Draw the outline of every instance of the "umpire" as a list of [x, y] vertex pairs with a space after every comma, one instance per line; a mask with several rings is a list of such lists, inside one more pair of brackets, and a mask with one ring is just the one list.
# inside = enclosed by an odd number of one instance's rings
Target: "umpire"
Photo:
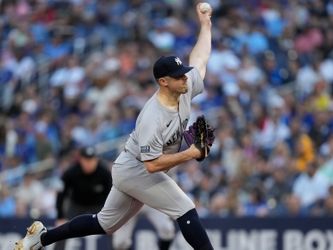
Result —
[[[56, 207], [57, 209], [57, 220], [56, 222], [57, 226], [78, 215], [89, 213], [97, 213], [103, 206], [112, 185], [112, 180], [111, 173], [107, 165], [102, 162], [97, 156], [95, 147], [90, 146], [81, 148], [79, 152], [78, 160], [64, 172], [62, 176], [63, 188], [57, 195]], [[55, 249], [59, 250], [64, 248], [64, 242], [56, 244]]]

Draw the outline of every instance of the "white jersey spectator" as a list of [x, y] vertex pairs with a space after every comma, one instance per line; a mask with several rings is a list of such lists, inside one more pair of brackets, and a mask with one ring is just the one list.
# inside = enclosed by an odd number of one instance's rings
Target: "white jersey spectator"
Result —
[[329, 184], [328, 180], [324, 175], [317, 171], [317, 167], [316, 162], [308, 165], [307, 171], [299, 175], [295, 181], [293, 187], [293, 192], [300, 200], [302, 206], [306, 208], [314, 204], [321, 199], [324, 199], [328, 192]]

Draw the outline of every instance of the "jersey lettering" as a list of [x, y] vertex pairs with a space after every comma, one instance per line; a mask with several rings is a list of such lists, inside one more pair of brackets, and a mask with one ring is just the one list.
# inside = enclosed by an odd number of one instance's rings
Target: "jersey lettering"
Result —
[[179, 139], [181, 136], [179, 131], [175, 132], [177, 133], [174, 133], [166, 144], [168, 146], [175, 144], [176, 144], [176, 143]]

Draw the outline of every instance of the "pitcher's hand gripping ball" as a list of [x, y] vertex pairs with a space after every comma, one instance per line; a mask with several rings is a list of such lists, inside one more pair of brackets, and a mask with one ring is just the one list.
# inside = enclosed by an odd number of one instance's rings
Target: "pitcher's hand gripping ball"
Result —
[[202, 13], [211, 12], [212, 10], [212, 8], [209, 3], [205, 2], [201, 3], [200, 2], [199, 8], [201, 12]]

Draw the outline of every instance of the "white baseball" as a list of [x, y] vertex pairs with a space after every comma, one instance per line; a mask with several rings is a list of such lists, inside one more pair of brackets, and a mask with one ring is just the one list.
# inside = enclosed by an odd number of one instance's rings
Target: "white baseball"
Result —
[[200, 4], [199, 8], [201, 12], [201, 13], [205, 13], [211, 11], [212, 8], [211, 7], [209, 3], [205, 2], [204, 2]]

